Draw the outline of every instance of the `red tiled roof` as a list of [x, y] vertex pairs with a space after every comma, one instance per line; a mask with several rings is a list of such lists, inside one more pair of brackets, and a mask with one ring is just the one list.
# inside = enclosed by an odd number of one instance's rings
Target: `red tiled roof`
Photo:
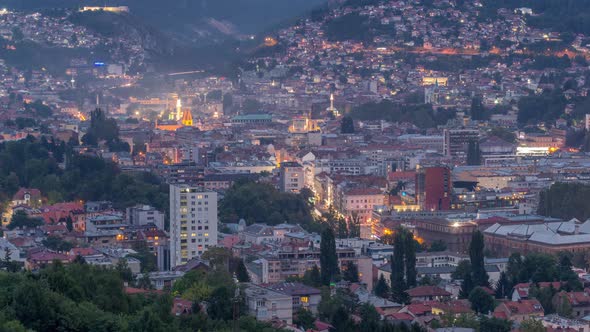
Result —
[[410, 297], [418, 297], [439, 296], [451, 296], [452, 294], [443, 289], [439, 287], [433, 286], [420, 286], [408, 290], [407, 292]]
[[[527, 298], [528, 296], [529, 290], [532, 284], [533, 283], [519, 283], [514, 286], [514, 290], [518, 292], [519, 296], [522, 298]], [[550, 288], [552, 285], [555, 290], [557, 290], [561, 289], [561, 282], [557, 281], [555, 282], [539, 282], [538, 284], [539, 288]]]
[[75, 256], [88, 256], [93, 255], [99, 253], [98, 251], [93, 248], [72, 248], [69, 254]]
[[508, 318], [505, 312], [501, 311], [494, 311], [493, 315], [495, 318], [507, 320]]
[[180, 298], [176, 297], [178, 298], [174, 298], [173, 302], [172, 313], [174, 315], [179, 315], [192, 312], [192, 310], [193, 302], [191, 301]]
[[13, 196], [12, 200], [23, 200], [26, 193], [29, 193], [31, 196], [31, 198], [37, 198], [41, 196], [41, 193], [39, 189], [29, 188], [20, 188], [17, 193]]
[[382, 194], [382, 190], [375, 188], [354, 188], [349, 190], [344, 194], [351, 196], [370, 195], [377, 195]]
[[401, 172], [389, 172], [388, 175], [388, 181], [405, 180], [414, 180], [415, 178], [415, 174], [417, 174], [413, 171], [405, 171]]
[[560, 292], [560, 295], [565, 295], [569, 301], [572, 306], [588, 306], [590, 303], [590, 295], [586, 289], [585, 291], [577, 292]]
[[335, 328], [330, 324], [326, 323], [319, 320], [316, 320], [314, 323], [315, 328], [320, 331], [332, 329]]
[[444, 312], [456, 314], [471, 313], [473, 312], [471, 308], [468, 300], [451, 300], [453, 301], [443, 302], [433, 301], [425, 302], [426, 304], [431, 305], [432, 308], [436, 308], [444, 311]]
[[390, 318], [394, 320], [407, 320], [411, 321], [415, 318], [413, 316], [408, 313], [401, 313], [397, 312], [399, 313], [394, 313], [387, 315], [387, 318]]
[[407, 311], [413, 315], [416, 316], [424, 315], [425, 314], [431, 312], [431, 306], [420, 303], [415, 303], [406, 306]]
[[139, 288], [129, 287], [125, 287], [124, 292], [125, 290], [125, 293], [130, 295], [137, 294], [144, 294], [149, 293], [158, 294], [162, 294], [165, 292], [158, 290], [148, 290]]
[[31, 253], [28, 258], [28, 259], [36, 261], [44, 261], [42, 262], [49, 261], [57, 260], [64, 261], [69, 260], [68, 256], [64, 254], [44, 250], [42, 251]]
[[496, 308], [497, 311], [500, 311], [503, 306], [509, 310], [510, 314], [519, 315], [528, 315], [533, 314], [544, 313], [544, 309], [540, 303], [537, 299], [527, 299], [529, 300], [511, 301], [505, 302]]

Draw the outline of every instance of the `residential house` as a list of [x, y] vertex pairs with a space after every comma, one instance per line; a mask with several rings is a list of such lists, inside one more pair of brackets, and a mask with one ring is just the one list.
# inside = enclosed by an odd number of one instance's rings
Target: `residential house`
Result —
[[435, 286], [420, 286], [407, 290], [408, 295], [410, 296], [412, 302], [435, 301], [442, 301], [450, 299], [451, 293], [450, 293], [443, 289]]
[[288, 324], [292, 324], [293, 308], [293, 301], [292, 297], [286, 294], [278, 292], [253, 284], [247, 284], [247, 288], [245, 290], [245, 301], [246, 301], [249, 313], [251, 315], [260, 321], [270, 321], [274, 319], [282, 320]]
[[528, 299], [524, 300], [503, 302], [498, 305], [493, 312], [493, 316], [497, 318], [515, 321], [519, 323], [525, 320], [535, 317], [544, 317], [544, 310], [540, 302], [536, 299]]
[[319, 289], [315, 288], [296, 282], [281, 282], [266, 286], [267, 289], [288, 295], [292, 297], [292, 301], [293, 307], [292, 311], [295, 312], [301, 308], [308, 310], [315, 315], [317, 314], [317, 310], [321, 297], [321, 293]]
[[590, 289], [586, 288], [584, 291], [572, 292], [568, 292], [562, 291], [555, 295], [554, 302], [559, 303], [559, 301], [567, 301], [572, 309], [572, 318], [582, 318], [590, 315]]

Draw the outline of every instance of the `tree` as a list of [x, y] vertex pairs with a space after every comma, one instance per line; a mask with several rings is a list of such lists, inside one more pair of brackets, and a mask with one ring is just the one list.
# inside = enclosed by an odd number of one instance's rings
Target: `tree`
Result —
[[138, 316], [138, 317], [131, 322], [130, 326], [130, 330], [134, 332], [147, 331], [160, 332], [164, 332], [168, 330], [165, 325], [159, 317], [149, 308], [144, 308]]
[[380, 320], [380, 316], [373, 305], [369, 303], [365, 303], [360, 306], [359, 311], [361, 320], [360, 327], [360, 332], [372, 332], [377, 330]]
[[17, 228], [34, 228], [43, 225], [43, 221], [38, 218], [31, 218], [27, 215], [25, 211], [19, 210], [15, 212], [14, 211], [11, 221], [7, 227], [11, 230]]
[[338, 263], [338, 259], [336, 251], [335, 239], [333, 231], [329, 228], [327, 228], [321, 233], [320, 256], [321, 276], [322, 284], [327, 286], [338, 277], [339, 273]]
[[300, 327], [304, 329], [305, 330], [311, 329], [314, 325], [315, 319], [311, 312], [302, 307], [300, 307], [295, 314], [294, 317], [293, 321], [295, 325]]
[[572, 264], [571, 259], [573, 255], [569, 252], [560, 252], [557, 259], [559, 259], [557, 268], [559, 281], [566, 283], [565, 288], [568, 290], [581, 290], [583, 287], [576, 273], [572, 269]]
[[472, 120], [487, 120], [489, 117], [486, 110], [484, 106], [481, 98], [477, 97], [476, 97], [472, 99], [470, 110], [470, 113]]
[[519, 253], [514, 253], [509, 256], [509, 259], [506, 271], [511, 282], [514, 284], [518, 283], [523, 263], [521, 254]]
[[303, 282], [305, 284], [312, 287], [320, 287], [322, 284], [321, 274], [319, 268], [315, 264], [312, 269], [308, 270], [304, 273]]
[[332, 318], [331, 324], [334, 326], [335, 331], [353, 331], [351, 328], [353, 324], [351, 321], [349, 313], [343, 306], [339, 306], [336, 310]]
[[451, 278], [454, 280], [461, 280], [465, 279], [465, 276], [471, 273], [471, 264], [469, 260], [465, 259], [466, 260], [461, 260], [458, 264], [456, 268], [451, 274]]
[[461, 284], [461, 288], [459, 294], [459, 298], [464, 298], [462, 299], [468, 298], [470, 294], [474, 288], [474, 284], [472, 278], [471, 273], [467, 273], [464, 277]]
[[484, 256], [484, 240], [483, 235], [479, 230], [473, 233], [469, 249], [470, 260], [472, 268], [472, 278], [474, 285], [479, 286], [489, 286], [488, 275], [485, 269]]
[[511, 331], [512, 327], [512, 322], [502, 319], [494, 318], [496, 317], [489, 318], [486, 316], [482, 316], [480, 320], [480, 332], [507, 332]]
[[361, 219], [359, 214], [355, 212], [354, 212], [349, 216], [348, 225], [348, 236], [352, 238], [359, 238], [360, 236], [360, 229]]
[[479, 142], [476, 140], [472, 140], [468, 142], [467, 159], [466, 158], [467, 165], [480, 165], [481, 163], [481, 154], [479, 146]]
[[144, 273], [138, 280], [137, 283], [137, 287], [141, 288], [142, 289], [152, 289], [153, 287], [148, 273]]
[[353, 119], [349, 116], [344, 116], [341, 121], [341, 133], [344, 134], [352, 134], [355, 132]]
[[232, 300], [234, 295], [229, 288], [223, 286], [214, 290], [208, 300], [209, 304], [207, 308], [207, 312], [211, 317], [213, 319], [228, 320], [232, 320]]
[[532, 298], [536, 298], [540, 303], [544, 310], [545, 314], [550, 314], [555, 312], [555, 309], [553, 301], [557, 292], [553, 285], [550, 285], [550, 287], [537, 287], [534, 283], [529, 290], [529, 296]]
[[513, 131], [511, 131], [503, 127], [493, 127], [490, 132], [490, 136], [494, 136], [499, 138], [509, 143], [515, 143], [516, 141], [516, 136]]
[[69, 232], [72, 232], [73, 230], [73, 221], [71, 217], [69, 215], [66, 219], [66, 227]]
[[342, 274], [343, 279], [350, 282], [355, 283], [359, 282], [359, 273], [357, 265], [355, 264], [351, 261], [350, 261], [346, 263], [346, 268], [343, 272], [343, 276]]
[[69, 252], [74, 246], [72, 243], [65, 241], [61, 238], [57, 236], [48, 236], [47, 238], [42, 241], [43, 245], [49, 249], [61, 252]]
[[512, 288], [511, 282], [508, 278], [507, 274], [503, 271], [502, 273], [501, 271], [500, 277], [496, 284], [495, 294], [497, 299], [502, 299], [506, 298], [510, 296], [510, 292]]
[[572, 306], [566, 294], [562, 292], [555, 295], [553, 301], [553, 305], [555, 309], [555, 312], [560, 316], [569, 318], [572, 317]]
[[439, 252], [446, 251], [447, 249], [447, 244], [442, 240], [434, 240], [428, 249], [428, 252]]
[[202, 258], [205, 260], [209, 261], [210, 265], [213, 269], [225, 271], [229, 271], [229, 265], [230, 257], [232, 257], [232, 253], [228, 249], [221, 247], [210, 247], [203, 253]]
[[389, 296], [389, 286], [386, 281], [383, 274], [382, 273], [376, 284], [374, 290], [376, 296], [383, 298], [388, 298]]
[[409, 296], [406, 291], [407, 287], [405, 279], [405, 270], [404, 253], [405, 243], [403, 233], [404, 232], [398, 231], [395, 236], [394, 241], [394, 253], [393, 258], [391, 261], [391, 289], [392, 299], [397, 302], [403, 304], [409, 302]]
[[243, 260], [242, 258], [238, 264], [236, 272], [236, 276], [239, 282], [250, 282], [250, 277], [247, 270]]
[[530, 319], [526, 319], [520, 323], [520, 328], [519, 330], [523, 332], [545, 332], [546, 330], [545, 325], [544, 327], [542, 323], [540, 320]]
[[416, 277], [417, 273], [416, 268], [416, 246], [414, 237], [412, 232], [406, 231], [405, 232], [404, 263], [405, 267], [406, 277], [406, 288], [412, 288], [416, 286]]
[[471, 308], [477, 313], [482, 314], [486, 314], [494, 310], [495, 305], [495, 301], [493, 297], [489, 294], [481, 287], [475, 287], [470, 293], [468, 298], [471, 304]]
[[116, 265], [116, 270], [123, 281], [130, 282], [133, 280], [133, 274], [127, 263], [127, 260], [124, 258], [120, 258], [122, 259], [119, 259]]

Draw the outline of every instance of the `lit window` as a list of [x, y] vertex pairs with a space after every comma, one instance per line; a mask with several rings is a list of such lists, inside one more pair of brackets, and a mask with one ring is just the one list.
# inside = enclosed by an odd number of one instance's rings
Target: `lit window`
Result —
[[302, 296], [304, 297], [300, 297], [300, 302], [303, 303], [307, 303], [309, 302], [309, 298], [306, 296]]

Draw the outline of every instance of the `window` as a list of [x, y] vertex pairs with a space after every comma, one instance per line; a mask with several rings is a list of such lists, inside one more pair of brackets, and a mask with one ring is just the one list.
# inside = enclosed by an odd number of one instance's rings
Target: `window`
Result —
[[307, 303], [309, 302], [309, 298], [307, 296], [304, 296], [300, 297], [300, 302], [303, 303]]

